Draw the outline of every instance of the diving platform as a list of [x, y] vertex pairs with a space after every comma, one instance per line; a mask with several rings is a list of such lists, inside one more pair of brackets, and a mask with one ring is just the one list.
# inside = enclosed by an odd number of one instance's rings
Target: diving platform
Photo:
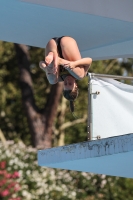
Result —
[[119, 136], [96, 140], [83, 142], [69, 145], [41, 150], [38, 151], [38, 162], [39, 166], [43, 166], [53, 168], [57, 168], [70, 170], [81, 171], [98, 174], [102, 174], [114, 176], [133, 178], [133, 133], [131, 134], [130, 134]]
[[69, 145], [41, 150], [38, 151], [38, 164], [41, 166], [71, 170], [81, 171], [98, 174], [104, 174], [114, 176], [133, 178], [133, 125], [132, 121], [133, 117], [133, 86], [125, 84], [113, 79], [124, 79], [133, 80], [133, 77], [116, 76], [112, 75], [98, 74], [88, 74], [89, 78], [88, 89], [88, 126], [87, 124], [88, 132], [88, 141]]
[[41, 150], [38, 151], [38, 164], [41, 166], [71, 170], [81, 171], [98, 174], [103, 174], [113, 176], [133, 178], [133, 125], [132, 121], [133, 117], [133, 86], [125, 84], [113, 79], [122, 79], [133, 80], [133, 77], [116, 76], [112, 75], [98, 74], [88, 74], [89, 78], [88, 89], [88, 126], [87, 124], [88, 132], [88, 141], [83, 142], [69, 145]]
[[75, 38], [78, 44], [82, 57], [90, 57], [94, 60], [99, 60], [119, 58], [133, 58], [133, 1], [129, 0], [124, 1], [118, 0], [104, 1], [106, 0], [69, 0], [65, 1], [57, 0], [12, 0], [8, 1], [2, 0], [0, 3], [0, 40], [32, 46], [44, 48], [49, 40], [54, 37], [58, 37], [66, 35]]

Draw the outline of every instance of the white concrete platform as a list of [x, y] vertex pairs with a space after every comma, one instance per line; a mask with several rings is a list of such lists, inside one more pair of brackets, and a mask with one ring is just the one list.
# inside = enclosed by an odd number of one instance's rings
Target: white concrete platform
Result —
[[38, 153], [38, 162], [39, 166], [43, 166], [53, 168], [57, 168], [71, 170], [89, 172], [97, 174], [104, 174], [113, 176], [126, 177], [133, 178], [133, 134], [128, 134], [126, 135], [125, 135], [98, 140], [92, 141], [88, 141], [75, 144], [68, 145], [60, 147], [50, 148], [52, 149], [39, 150]]
[[11, 1], [4, 0], [0, 0], [0, 40], [17, 43], [25, 44], [27, 45], [45, 48], [46, 45], [49, 39], [53, 37], [57, 37], [67, 35], [75, 38], [78, 44], [80, 50], [83, 57], [89, 56], [93, 58], [93, 60], [99, 60], [115, 58], [126, 57], [133, 57], [133, 0], [112, 0], [108, 1], [104, 0], [58, 0], [9, 0]]

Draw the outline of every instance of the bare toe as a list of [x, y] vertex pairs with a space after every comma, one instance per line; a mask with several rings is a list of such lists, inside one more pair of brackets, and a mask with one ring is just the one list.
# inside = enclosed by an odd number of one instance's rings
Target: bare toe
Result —
[[39, 67], [44, 70], [46, 67], [46, 65], [44, 61], [40, 61], [39, 63]]

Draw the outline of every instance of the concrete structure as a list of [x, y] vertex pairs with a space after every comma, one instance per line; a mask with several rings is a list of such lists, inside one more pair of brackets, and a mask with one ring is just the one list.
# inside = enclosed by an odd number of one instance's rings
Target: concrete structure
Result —
[[133, 178], [133, 134], [129, 134], [127, 135], [112, 137], [108, 138], [99, 140], [85, 142], [59, 147], [48, 149], [38, 151], [38, 163], [40, 166], [44, 166], [54, 168], [58, 168], [72, 170], [88, 172], [90, 172], [98, 174], [104, 174], [108, 175]]
[[[89, 141], [65, 146], [42, 150], [38, 151], [38, 164], [42, 166], [72, 170], [88, 172], [99, 174], [104, 174], [114, 176], [133, 178], [133, 158], [132, 160], [133, 152], [133, 137], [132, 110], [133, 104], [132, 100], [133, 90], [133, 86], [127, 85], [117, 81], [105, 79], [106, 80], [96, 79], [91, 78], [90, 83], [89, 96], [91, 96], [89, 99], [89, 114], [93, 114], [88, 116], [88, 127], [91, 127], [87, 130], [90, 131], [88, 135], [90, 139], [98, 138], [98, 133], [103, 139], [93, 140]], [[100, 91], [101, 95], [101, 99], [96, 97]], [[113, 77], [118, 79], [123, 78], [119, 76]], [[124, 77], [125, 79], [127, 78], [132, 79], [132, 77]], [[120, 133], [125, 134], [120, 136]], [[97, 74], [95, 74], [90, 76], [91, 77]], [[106, 75], [110, 77], [114, 76]], [[110, 92], [111, 96], [108, 96]], [[126, 134], [130, 132], [132, 134]]]
[[89, 56], [96, 60], [113, 58], [124, 57], [133, 57], [133, 0], [112, 0], [108, 1], [104, 0], [66, 0], [68, 1], [62, 0], [12, 0], [8, 1], [2, 0], [0, 2], [0, 40], [24, 44], [44, 48], [48, 40], [53, 37], [57, 36], [68, 35], [73, 37], [77, 40], [82, 56]]
[[[90, 141], [59, 147], [48, 149], [38, 151], [38, 164], [42, 166], [65, 169], [88, 172], [99, 174], [103, 174], [115, 176], [126, 177], [133, 178], [133, 158], [132, 160], [133, 152], [133, 125], [132, 120], [133, 116], [132, 112], [133, 108], [133, 86], [127, 85], [117, 81], [111, 80], [109, 78], [97, 79], [91, 76], [92, 77], [90, 81], [89, 103], [88, 128], [89, 134], [88, 134]], [[114, 78], [121, 78], [121, 76], [114, 76]], [[132, 77], [123, 77], [126, 78], [133, 79]], [[97, 95], [101, 95], [101, 97], [97, 97]], [[97, 94], [98, 91], [101, 94]], [[101, 139], [96, 139], [97, 138], [103, 138]]]

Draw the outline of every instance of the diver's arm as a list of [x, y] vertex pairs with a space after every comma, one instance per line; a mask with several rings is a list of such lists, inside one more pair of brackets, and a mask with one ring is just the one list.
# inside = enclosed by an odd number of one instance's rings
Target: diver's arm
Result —
[[79, 80], [85, 77], [87, 73], [89, 68], [90, 68], [92, 61], [92, 59], [90, 58], [83, 58], [81, 59], [76, 61], [72, 61], [67, 64], [65, 64], [63, 65], [65, 69], [69, 71], [69, 73], [77, 79]]

